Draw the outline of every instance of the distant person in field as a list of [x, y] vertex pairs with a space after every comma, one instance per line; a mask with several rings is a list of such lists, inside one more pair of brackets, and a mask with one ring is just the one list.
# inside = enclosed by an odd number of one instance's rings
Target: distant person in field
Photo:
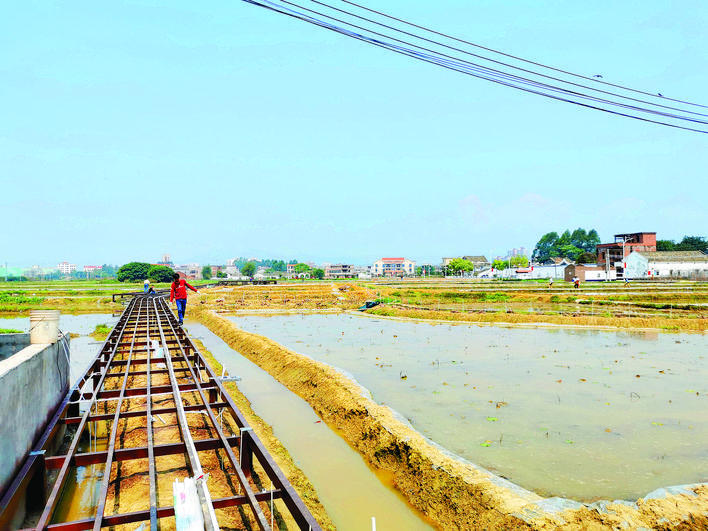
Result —
[[577, 289], [579, 288], [580, 280], [577, 276], [573, 278], [574, 287]]
[[144, 293], [147, 294], [148, 294], [150, 285], [150, 281], [147, 279], [145, 279], [144, 284]]
[[549, 289], [553, 287], [553, 278], [549, 278]]
[[180, 279], [179, 274], [175, 273], [173, 276], [173, 281], [171, 285], [170, 296], [170, 301], [175, 301], [178, 312], [179, 325], [182, 325], [186, 308], [187, 298], [187, 287], [197, 294], [197, 290], [183, 279]]

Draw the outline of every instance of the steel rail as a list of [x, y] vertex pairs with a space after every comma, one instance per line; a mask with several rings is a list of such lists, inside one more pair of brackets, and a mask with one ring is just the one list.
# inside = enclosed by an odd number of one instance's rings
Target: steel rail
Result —
[[159, 530], [161, 528], [157, 515], [158, 503], [157, 494], [156, 467], [154, 445], [152, 399], [151, 349], [150, 332], [150, 306], [148, 303], [146, 334], [146, 350], [147, 356], [146, 373], [146, 422], [148, 463], [149, 473], [150, 505], [149, 514], [151, 531]]
[[[250, 505], [259, 526], [263, 530], [271, 529], [258, 503], [247, 479], [242, 469], [242, 461], [238, 460], [228, 444], [225, 436], [209, 404], [209, 400], [205, 395], [198, 378], [197, 377], [185, 354], [183, 345], [180, 343], [178, 346], [185, 363], [190, 369], [193, 379], [197, 387], [197, 391], [201, 398], [213, 427], [222, 443], [223, 448], [232, 464], [245, 495], [247, 496]], [[179, 337], [171, 320], [167, 316], [167, 323], [170, 327], [174, 336]], [[174, 317], [165, 304], [163, 299], [161, 303], [165, 314]], [[185, 334], [185, 342], [188, 341]]]
[[[98, 497], [98, 503], [93, 528], [94, 531], [100, 531], [104, 514], [107, 495], [110, 482], [111, 471], [115, 449], [115, 444], [118, 432], [118, 428], [122, 406], [130, 374], [131, 361], [134, 353], [133, 351], [137, 328], [144, 305], [142, 300], [140, 300], [136, 319], [131, 338], [131, 345], [128, 354], [127, 363], [125, 367], [122, 384], [117, 402], [110, 433], [104, 468], [104, 472]], [[116, 479], [120, 482], [120, 477]]]
[[218, 530], [219, 528], [209, 492], [203, 474], [200, 461], [192, 438], [183, 405], [179, 388], [173, 368], [170, 352], [165, 340], [165, 336], [155, 299], [151, 299], [156, 315], [156, 320], [162, 344], [173, 392], [175, 406], [177, 410], [178, 425], [186, 447], [189, 465], [192, 470], [192, 474], [196, 477], [196, 485], [201, 504], [204, 520], [204, 524], [207, 531]]
[[[81, 420], [67, 453], [67, 458], [61, 468], [53, 487], [44, 510], [38, 521], [36, 528], [44, 530], [48, 524], [58, 501], [59, 495], [65, 484], [68, 475], [67, 473], [70, 465], [71, 459], [75, 454], [82, 434], [85, 428], [92, 409], [96, 401], [94, 393], [88, 407]], [[120, 339], [123, 337], [127, 323], [131, 318], [135, 307], [137, 303], [137, 299], [132, 299], [129, 308], [129, 313], [124, 321], [112, 350], [108, 364], [102, 372], [94, 389], [100, 388], [105, 380], [106, 375], [110, 366], [110, 361], [115, 357]], [[110, 338], [106, 341], [105, 345], [110, 345]]]
[[[209, 381], [213, 381], [218, 389], [223, 401], [227, 402], [229, 410], [241, 430], [242, 442], [239, 447], [246, 450], [245, 455], [240, 455], [241, 461], [241, 468], [250, 474], [251, 464], [251, 452], [255, 453], [262, 467], [275, 487], [284, 490], [283, 501], [298, 525], [303, 530], [315, 531], [321, 528], [310, 512], [255, 433], [251, 430], [245, 418], [235, 404], [218, 377], [214, 373], [211, 367], [207, 364], [192, 341], [185, 335], [184, 343], [194, 352], [196, 356], [186, 356], [182, 353], [187, 358], [201, 360]], [[167, 315], [168, 320], [173, 326], [177, 326], [177, 320], [175, 316], [169, 309], [164, 301], [161, 301]], [[182, 331], [181, 327], [177, 330]]]

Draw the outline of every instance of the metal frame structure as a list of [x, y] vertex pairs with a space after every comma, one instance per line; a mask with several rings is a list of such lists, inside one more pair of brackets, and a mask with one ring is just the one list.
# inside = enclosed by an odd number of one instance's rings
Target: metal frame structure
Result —
[[[179, 477], [189, 476], [195, 478], [206, 530], [219, 529], [219, 522], [215, 510], [241, 505], [251, 524], [268, 531], [273, 525], [273, 500], [280, 500], [298, 527], [303, 530], [319, 530], [320, 527], [235, 405], [222, 384], [181, 327], [163, 297], [139, 295], [133, 297], [89, 368], [71, 388], [0, 501], [0, 529], [5, 529], [24, 492], [42, 510], [35, 529], [68, 530], [98, 529], [122, 524], [145, 522], [154, 530], [160, 529], [160, 519], [175, 515], [174, 506], [160, 506], [158, 498], [158, 475], [175, 473], [158, 471], [155, 458], [172, 455], [182, 455], [186, 464]], [[75, 467], [103, 463], [105, 468], [93, 516], [68, 522], [57, 521], [57, 507], [65, 490], [68, 476]], [[112, 473], [114, 464], [137, 459], [146, 460], [150, 495], [144, 510], [115, 514], [105, 514], [110, 483], [123, 480]], [[221, 470], [235, 481], [238, 491], [229, 496], [212, 499], [198, 453], [212, 450], [226, 456]], [[130, 419], [139, 421], [146, 435], [146, 445], [121, 447], [118, 435], [119, 426]], [[156, 445], [154, 419], [160, 415], [176, 415], [179, 440]], [[104, 423], [108, 435], [105, 440], [106, 451], [79, 451], [81, 439], [96, 431], [97, 423]], [[66, 452], [49, 457], [48, 452], [63, 433], [63, 427], [78, 425]], [[195, 438], [195, 426], [189, 424], [187, 414], [200, 413], [213, 437]], [[258, 490], [253, 476], [255, 463], [271, 484], [271, 490]], [[172, 403], [169, 407], [155, 406], [157, 397]], [[195, 399], [193, 404], [184, 405], [183, 392]], [[144, 408], [124, 407], [129, 401], [133, 406], [144, 401]], [[50, 485], [47, 479], [56, 469], [56, 478]], [[224, 421], [225, 413], [229, 414], [233, 427]], [[159, 382], [169, 378], [169, 385]]]

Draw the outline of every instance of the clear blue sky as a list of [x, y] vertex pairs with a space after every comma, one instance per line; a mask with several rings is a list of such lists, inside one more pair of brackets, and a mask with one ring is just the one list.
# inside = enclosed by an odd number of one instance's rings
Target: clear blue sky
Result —
[[[545, 231], [596, 227], [604, 241], [619, 232], [656, 231], [662, 240], [708, 234], [708, 136], [623, 119], [530, 95], [399, 56], [239, 1], [24, 1], [5, 4], [0, 22], [0, 263], [53, 265], [62, 260], [83, 264], [154, 260], [167, 251], [178, 262], [219, 262], [236, 255], [366, 263], [383, 256], [402, 256], [437, 263], [443, 255], [500, 253], [517, 246], [531, 247]], [[599, 2], [452, 0], [425, 2], [368, 0], [370, 5], [501, 50], [623, 84], [708, 104], [708, 3], [704, 0]]]

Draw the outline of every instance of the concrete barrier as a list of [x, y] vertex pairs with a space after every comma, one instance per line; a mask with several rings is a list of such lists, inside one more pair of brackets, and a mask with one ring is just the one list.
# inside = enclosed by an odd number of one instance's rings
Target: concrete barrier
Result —
[[[14, 354], [0, 361], [0, 442], [0, 493], [4, 492], [11, 482], [36, 440], [41, 434], [69, 389], [69, 361], [61, 341], [53, 344], [34, 344], [26, 346]], [[26, 340], [29, 344], [29, 334], [22, 334], [28, 336]], [[20, 338], [18, 345], [25, 340]]]

